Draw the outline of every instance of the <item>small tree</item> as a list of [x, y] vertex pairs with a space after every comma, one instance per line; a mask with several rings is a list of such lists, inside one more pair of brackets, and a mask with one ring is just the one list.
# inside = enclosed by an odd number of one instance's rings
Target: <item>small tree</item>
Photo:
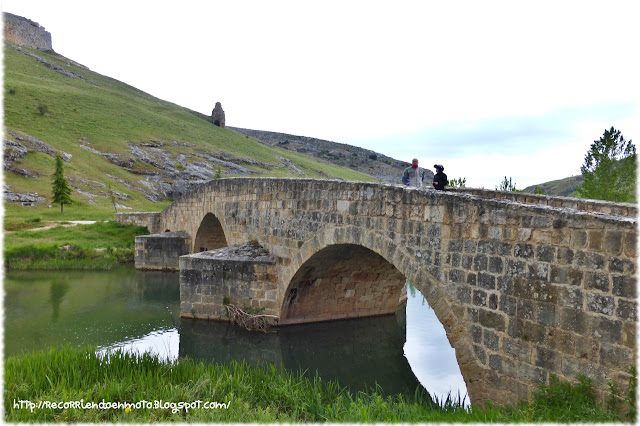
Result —
[[53, 190], [53, 203], [60, 203], [61, 213], [63, 213], [63, 204], [71, 204], [74, 202], [70, 197], [72, 190], [67, 179], [64, 176], [64, 170], [63, 161], [59, 154], [58, 156], [57, 154], [54, 173], [52, 178], [53, 182], [52, 186]]
[[448, 186], [455, 188], [466, 188], [466, 178], [453, 178], [448, 182]]
[[605, 131], [602, 137], [593, 143], [585, 158], [584, 164], [580, 167], [584, 180], [582, 186], [578, 189], [578, 193], [581, 197], [586, 198], [622, 202], [634, 201], [637, 176], [636, 150], [631, 140], [625, 141], [620, 131], [613, 127]]
[[520, 190], [516, 189], [516, 184], [512, 182], [512, 178], [510, 177], [507, 179], [506, 175], [504, 179], [500, 184], [500, 185], [495, 187], [496, 190], [502, 191], [523, 192]]

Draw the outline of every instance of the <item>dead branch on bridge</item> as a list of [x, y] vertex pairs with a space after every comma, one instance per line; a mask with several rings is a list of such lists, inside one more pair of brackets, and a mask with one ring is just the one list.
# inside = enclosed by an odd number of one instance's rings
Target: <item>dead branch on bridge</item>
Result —
[[250, 331], [255, 330], [266, 332], [268, 332], [272, 325], [276, 325], [280, 317], [273, 315], [259, 314], [249, 313], [242, 309], [232, 304], [225, 304], [231, 322], [236, 324]]

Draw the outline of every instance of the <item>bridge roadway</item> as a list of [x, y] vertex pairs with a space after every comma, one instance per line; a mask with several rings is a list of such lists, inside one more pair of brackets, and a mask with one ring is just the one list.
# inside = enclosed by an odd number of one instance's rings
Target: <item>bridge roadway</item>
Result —
[[474, 404], [489, 400], [502, 403], [529, 398], [539, 383], [548, 383], [551, 374], [573, 382], [580, 373], [592, 379], [600, 399], [607, 395], [607, 381], [626, 389], [629, 367], [636, 364], [636, 331], [637, 309], [636, 274], [637, 205], [471, 189], [441, 191], [409, 189], [400, 185], [324, 180], [273, 178], [231, 178], [210, 181], [181, 197], [160, 213], [117, 213], [117, 221], [146, 225], [153, 235], [136, 238], [136, 266], [141, 269], [181, 269], [181, 316], [214, 319], [225, 319], [224, 302], [263, 308], [265, 313], [278, 316], [280, 325], [391, 313], [395, 311], [406, 279], [410, 281], [425, 297], [445, 329]]

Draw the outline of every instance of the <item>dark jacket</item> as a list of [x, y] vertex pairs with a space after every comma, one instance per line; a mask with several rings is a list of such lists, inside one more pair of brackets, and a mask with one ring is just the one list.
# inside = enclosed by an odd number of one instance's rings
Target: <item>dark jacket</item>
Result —
[[448, 183], [447, 176], [446, 174], [440, 171], [438, 171], [434, 176], [433, 181], [433, 185], [435, 189], [439, 190], [443, 190]]

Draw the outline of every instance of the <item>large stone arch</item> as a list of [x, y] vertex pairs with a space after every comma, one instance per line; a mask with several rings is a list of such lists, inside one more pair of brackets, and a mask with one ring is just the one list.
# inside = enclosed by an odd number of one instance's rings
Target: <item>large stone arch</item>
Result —
[[279, 325], [299, 323], [332, 320], [390, 314], [396, 311], [401, 293], [407, 279], [390, 263], [378, 254], [360, 245], [350, 244], [334, 244], [326, 247], [317, 252], [301, 266], [292, 279], [285, 293], [285, 299], [281, 311]]
[[[490, 383], [495, 382], [495, 374], [481, 366], [474, 352], [470, 336], [461, 312], [455, 313], [438, 277], [433, 277], [430, 272], [421, 267], [414, 257], [407, 252], [406, 248], [397, 246], [389, 237], [375, 231], [362, 229], [356, 226], [347, 226], [338, 228], [330, 228], [316, 234], [302, 245], [286, 270], [281, 271], [283, 278], [280, 284], [286, 283], [286, 288], [281, 288], [279, 301], [281, 316], [286, 307], [288, 293], [291, 283], [298, 272], [315, 254], [328, 247], [339, 245], [357, 245], [377, 254], [388, 263], [392, 265], [422, 293], [434, 311], [438, 319], [443, 326], [448, 339], [456, 354], [456, 358], [472, 401], [481, 403], [490, 399], [487, 392], [491, 389]], [[501, 391], [494, 387], [491, 391], [495, 394]]]
[[195, 233], [193, 248], [192, 252], [196, 252], [212, 250], [228, 246], [227, 239], [221, 222], [215, 214], [209, 212], [202, 219]]

